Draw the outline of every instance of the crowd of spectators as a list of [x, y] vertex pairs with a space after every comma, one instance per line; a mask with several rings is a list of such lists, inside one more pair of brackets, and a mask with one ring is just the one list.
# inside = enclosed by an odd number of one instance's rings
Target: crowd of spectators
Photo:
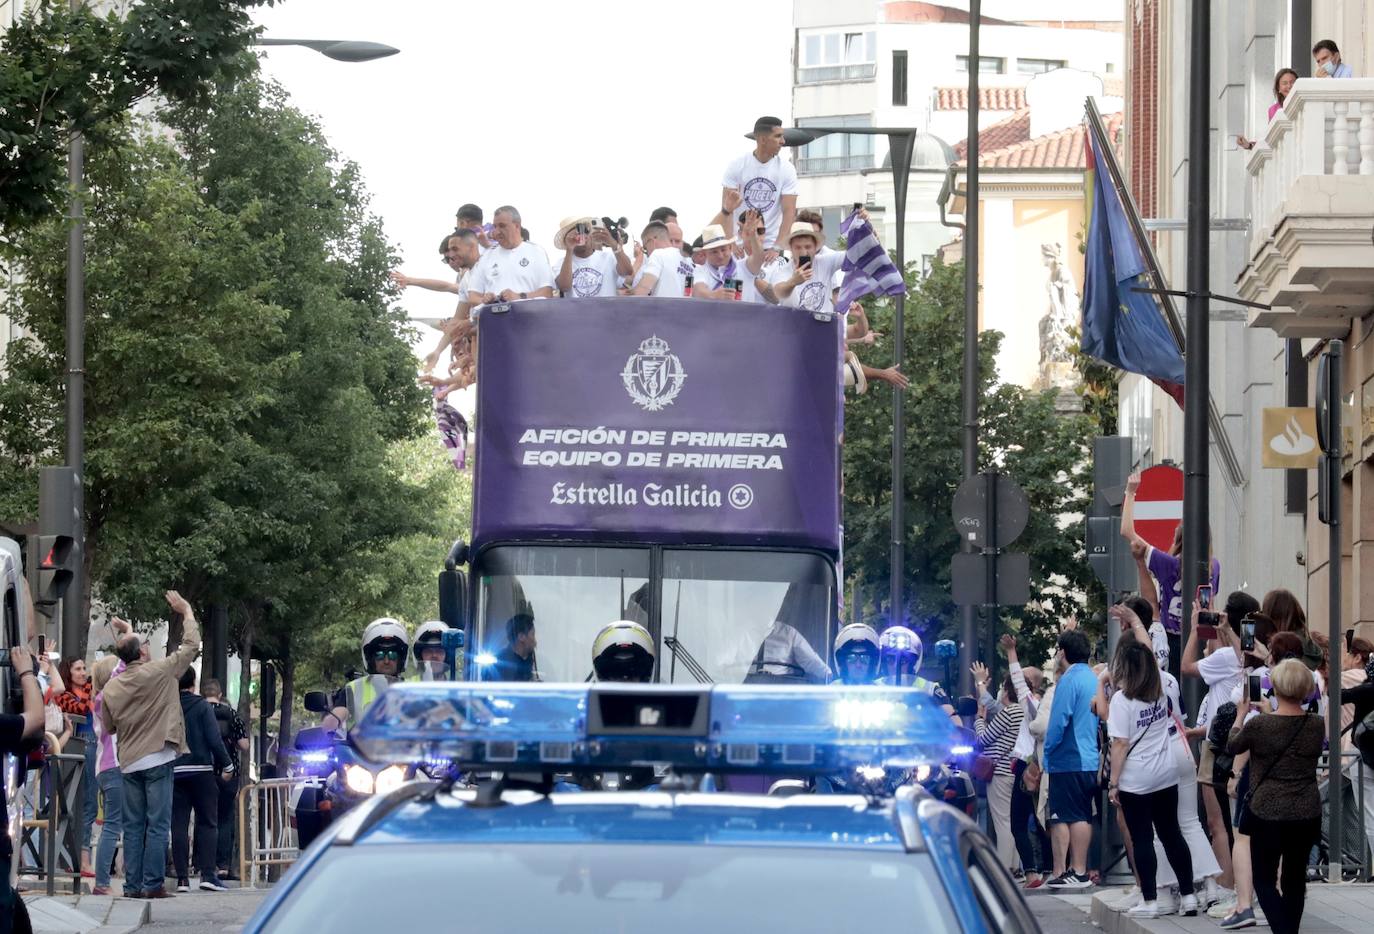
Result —
[[[1121, 896], [1109, 896], [1108, 905], [1140, 918], [1204, 912], [1227, 930], [1267, 923], [1276, 933], [1299, 930], [1307, 883], [1328, 877], [1328, 863], [1339, 857], [1350, 874], [1364, 863], [1374, 832], [1374, 644], [1348, 631], [1336, 646], [1310, 627], [1296, 595], [1278, 587], [1258, 598], [1238, 589], [1214, 607], [1192, 600], [1189, 635], [1180, 647], [1174, 618], [1181, 603], [1178, 545], [1166, 553], [1139, 539], [1130, 520], [1139, 478], [1127, 484], [1121, 528], [1137, 560], [1139, 590], [1111, 607], [1107, 624], [1117, 632], [1110, 658], [1094, 648], [1072, 618], [1062, 624], [1051, 679], [1021, 666], [1012, 636], [1002, 638], [1009, 674], [997, 698], [987, 692], [988, 668], [975, 664], [980, 752], [994, 761], [987, 783], [989, 824], [1004, 863], [1028, 888], [1085, 889], [1100, 883], [1109, 848], [1101, 804], [1111, 802], [1135, 884]], [[1328, 722], [1326, 678], [1341, 678], [1341, 763], [1333, 772], [1324, 761]], [[1190, 725], [1170, 663], [1184, 677], [1199, 677], [1206, 689]], [[1332, 840], [1324, 820], [1331, 794], [1346, 815], [1347, 840]], [[1356, 796], [1354, 753], [1363, 761], [1364, 806]], [[1213, 558], [1211, 589], [1219, 584], [1221, 567]]]
[[[433, 387], [439, 399], [476, 381], [476, 311], [487, 304], [553, 297], [575, 299], [653, 296], [718, 301], [764, 302], [819, 313], [834, 312], [845, 254], [827, 246], [819, 214], [797, 208], [797, 171], [780, 153], [785, 141], [781, 119], [761, 116], [748, 136], [755, 147], [730, 163], [723, 172], [720, 203], [695, 240], [686, 242], [675, 209], [660, 206], [633, 238], [620, 219], [575, 214], [564, 218], [550, 240], [554, 250], [562, 253], [561, 261], [551, 263], [545, 249], [532, 241], [515, 205], [498, 206], [487, 225], [481, 207], [468, 203], [457, 209], [455, 229], [440, 240], [439, 253], [455, 279], [426, 279], [394, 271], [390, 278], [400, 288], [417, 287], [456, 294], [457, 306], [436, 347], [425, 357], [422, 380]], [[874, 379], [905, 390], [909, 382], [898, 367], [868, 368], [846, 347], [848, 380], [861, 389]], [[861, 305], [855, 302], [844, 309], [846, 343], [869, 344], [881, 336], [870, 329]], [[449, 354], [448, 372], [435, 375], [446, 350]], [[859, 209], [858, 216], [867, 224], [867, 213]]]

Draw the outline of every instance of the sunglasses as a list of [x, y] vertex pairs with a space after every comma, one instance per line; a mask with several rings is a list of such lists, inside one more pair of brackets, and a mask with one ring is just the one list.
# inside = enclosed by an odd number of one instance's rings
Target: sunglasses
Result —
[[401, 656], [401, 651], [394, 649], [383, 649], [375, 652], [375, 657], [380, 660], [398, 660]]

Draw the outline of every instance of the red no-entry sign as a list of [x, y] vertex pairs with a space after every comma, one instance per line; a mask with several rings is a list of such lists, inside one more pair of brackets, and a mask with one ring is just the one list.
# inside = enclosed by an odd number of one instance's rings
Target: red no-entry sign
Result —
[[1167, 552], [1172, 546], [1176, 529], [1181, 523], [1183, 511], [1184, 474], [1179, 468], [1168, 466], [1154, 466], [1142, 472], [1140, 486], [1136, 495], [1134, 517], [1135, 531], [1145, 540], [1156, 548]]

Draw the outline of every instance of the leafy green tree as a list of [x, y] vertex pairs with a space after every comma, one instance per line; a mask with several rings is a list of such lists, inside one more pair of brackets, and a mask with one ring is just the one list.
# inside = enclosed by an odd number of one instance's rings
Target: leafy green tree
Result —
[[[950, 563], [959, 546], [951, 512], [953, 495], [962, 477], [960, 447], [963, 295], [962, 266], [937, 266], [926, 280], [909, 276], [905, 315], [906, 344], [903, 370], [912, 380], [906, 399], [907, 426], [905, 450], [905, 567], [908, 621], [930, 640], [958, 636], [959, 611], [950, 597]], [[1078, 610], [1089, 572], [1084, 561], [1081, 523], [1069, 519], [1084, 512], [1091, 425], [1084, 417], [1056, 413], [1053, 392], [1037, 393], [995, 381], [995, 358], [1003, 335], [988, 330], [980, 335], [980, 468], [997, 467], [1021, 485], [1030, 500], [1031, 522], [1013, 547], [1031, 556], [1031, 603], [1023, 608], [1002, 608], [1003, 626], [1019, 629], [1023, 658], [1038, 658], [1058, 629], [1052, 622]], [[891, 393], [884, 388], [861, 398], [850, 397], [846, 408], [844, 468], [845, 569], [850, 589], [859, 599], [849, 614], [888, 620], [891, 489]], [[876, 362], [891, 359], [891, 300], [875, 301], [868, 315], [874, 327], [888, 335], [863, 355]]]
[[69, 0], [38, 0], [13, 27], [0, 34], [0, 233], [56, 212], [65, 199], [67, 146], [72, 130], [93, 137], [97, 149], [109, 144], [108, 132], [119, 136], [127, 111], [152, 93], [168, 101], [191, 102], [203, 99], [215, 77], [247, 74], [254, 66], [251, 58], [242, 57], [257, 32], [249, 12], [275, 0], [143, 0], [101, 13], [84, 2], [73, 10]]

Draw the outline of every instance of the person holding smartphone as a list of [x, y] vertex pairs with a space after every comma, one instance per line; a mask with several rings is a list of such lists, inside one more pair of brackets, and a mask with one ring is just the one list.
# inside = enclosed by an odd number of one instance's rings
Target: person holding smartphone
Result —
[[1308, 701], [1315, 687], [1314, 676], [1298, 658], [1288, 657], [1274, 665], [1269, 674], [1270, 694], [1258, 699], [1249, 693], [1254, 684], [1247, 684], [1244, 701], [1249, 710], [1244, 723], [1232, 729], [1227, 749], [1233, 754], [1250, 753], [1251, 785], [1239, 806], [1239, 828], [1250, 837], [1254, 889], [1274, 934], [1297, 934], [1305, 903], [1307, 857], [1320, 836], [1322, 805], [1316, 777], [1325, 731], [1322, 718], [1309, 713]]
[[[22, 713], [17, 715], [0, 714], [0, 753], [23, 755], [27, 743], [41, 739], [45, 719], [42, 693], [38, 687], [37, 666], [33, 656], [26, 647], [19, 645], [10, 650], [11, 673], [23, 697]], [[0, 826], [7, 829], [0, 837], [0, 934], [9, 934], [13, 930], [31, 930], [24, 902], [11, 886], [11, 871], [13, 856], [13, 845], [7, 830], [9, 823], [5, 796], [0, 793]]]
[[[1185, 606], [1182, 591], [1182, 523], [1176, 529], [1172, 544], [1166, 553], [1145, 541], [1136, 531], [1134, 524], [1135, 499], [1140, 483], [1140, 473], [1134, 473], [1127, 480], [1120, 522], [1120, 535], [1130, 543], [1133, 551], [1144, 546], [1146, 566], [1157, 582], [1157, 589], [1161, 618], [1169, 638], [1171, 658], [1177, 657], [1181, 638], [1181, 621]], [[1210, 527], [1207, 535], [1210, 574], [1209, 581], [1212, 595], [1219, 592], [1221, 563], [1212, 553]]]

